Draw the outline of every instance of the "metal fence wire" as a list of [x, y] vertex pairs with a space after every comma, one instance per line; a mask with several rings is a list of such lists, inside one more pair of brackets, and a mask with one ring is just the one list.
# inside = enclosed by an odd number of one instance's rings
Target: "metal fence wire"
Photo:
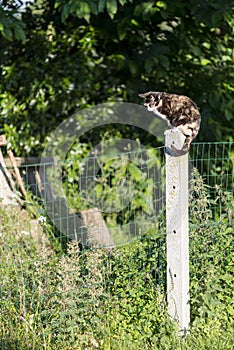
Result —
[[[30, 159], [17, 162], [27, 193], [27, 198], [22, 198], [11, 167], [0, 169], [4, 178], [9, 171], [14, 185], [2, 181], [0, 185], [0, 256], [1, 262], [0, 309], [1, 349], [21, 349], [23, 340], [28, 342], [23, 349], [70, 349], [117, 348], [118, 341], [135, 341], [155, 336], [165, 324], [166, 258], [165, 198], [165, 147], [133, 151], [129, 150], [122, 154], [92, 155], [82, 159], [73, 154], [61, 165], [53, 159], [39, 161]], [[215, 300], [222, 309], [222, 303], [218, 297], [220, 290], [225, 288], [225, 281], [220, 285], [219, 275], [228, 277], [227, 265], [233, 253], [234, 142], [224, 143], [194, 143], [191, 147], [189, 162], [190, 285], [192, 321], [201, 313], [205, 315], [214, 312], [211, 306]], [[8, 189], [17, 196], [13, 204], [5, 203], [9, 197]]]

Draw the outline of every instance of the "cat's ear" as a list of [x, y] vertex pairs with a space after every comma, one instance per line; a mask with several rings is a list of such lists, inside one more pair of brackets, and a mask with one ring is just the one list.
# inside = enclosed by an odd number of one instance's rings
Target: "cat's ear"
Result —
[[141, 93], [143, 94], [138, 94], [138, 96], [145, 99], [147, 97], [148, 93]]
[[159, 92], [149, 91], [149, 92], [138, 94], [139, 97], [144, 98], [151, 96], [155, 96], [154, 97], [161, 95], [161, 92]]

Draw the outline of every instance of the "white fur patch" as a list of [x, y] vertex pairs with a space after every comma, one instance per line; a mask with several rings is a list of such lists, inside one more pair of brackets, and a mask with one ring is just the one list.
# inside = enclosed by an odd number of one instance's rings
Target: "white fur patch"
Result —
[[147, 109], [148, 107], [148, 110], [156, 114], [157, 116], [166, 121], [168, 121], [166, 116], [159, 112], [156, 107], [149, 107], [148, 105]]

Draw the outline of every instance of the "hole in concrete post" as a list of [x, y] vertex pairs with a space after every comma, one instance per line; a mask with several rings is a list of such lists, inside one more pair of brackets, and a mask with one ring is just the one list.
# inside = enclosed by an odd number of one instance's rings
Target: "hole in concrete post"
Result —
[[176, 277], [176, 274], [174, 274], [174, 277]]
[[173, 233], [176, 234], [176, 230], [173, 230]]
[[173, 189], [175, 189], [177, 187], [173, 185]]

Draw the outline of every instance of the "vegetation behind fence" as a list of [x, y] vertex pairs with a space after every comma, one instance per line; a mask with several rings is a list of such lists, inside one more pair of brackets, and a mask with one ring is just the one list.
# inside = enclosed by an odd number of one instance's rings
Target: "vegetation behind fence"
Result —
[[[38, 177], [38, 164], [21, 166], [20, 170], [27, 186], [28, 196], [25, 208], [1, 206], [1, 233], [0, 237], [1, 275], [0, 329], [1, 349], [187, 349], [231, 349], [233, 345], [233, 299], [233, 236], [234, 152], [233, 143], [193, 143], [190, 155], [190, 283], [191, 305], [191, 331], [185, 341], [177, 337], [175, 326], [168, 317], [165, 300], [166, 282], [166, 257], [164, 148], [141, 152], [128, 152], [123, 156], [104, 159], [97, 156], [89, 157], [89, 161], [82, 165], [82, 155], [71, 153], [62, 168], [63, 190], [68, 202], [55, 196], [56, 189], [51, 188], [51, 199], [43, 206], [43, 196], [49, 196]], [[99, 208], [103, 224], [113, 239], [114, 247], [99, 247], [91, 241], [79, 242], [68, 236], [72, 229], [77, 233], [75, 218], [91, 208]], [[45, 167], [48, 183], [52, 182], [54, 162]], [[87, 228], [83, 220], [80, 235]], [[51, 223], [51, 216], [56, 223]]]

